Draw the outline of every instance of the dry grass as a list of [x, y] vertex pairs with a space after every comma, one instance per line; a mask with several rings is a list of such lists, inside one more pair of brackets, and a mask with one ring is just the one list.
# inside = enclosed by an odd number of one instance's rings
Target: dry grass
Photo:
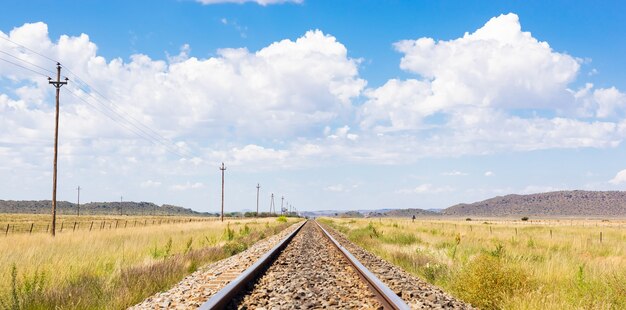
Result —
[[[105, 215], [83, 215], [79, 216], [71, 215], [57, 215], [57, 224], [56, 233], [62, 233], [81, 232], [140, 227], [187, 222], [197, 222], [216, 221], [220, 218], [212, 217], [158, 216], [127, 216]], [[0, 236], [9, 234], [24, 233], [28, 234], [45, 233], [49, 232], [50, 228], [50, 220], [51, 216], [48, 214], [0, 214]]]
[[276, 233], [288, 226], [293, 220], [286, 223], [270, 219], [227, 220], [223, 223], [216, 221], [169, 224], [121, 229], [100, 230], [88, 232], [62, 233], [53, 238], [46, 234], [12, 234], [0, 237], [0, 309], [48, 309], [52, 308], [75, 309], [119, 309], [136, 303], [154, 293], [169, 287], [201, 266], [244, 250], [251, 244], [262, 238]]
[[405, 219], [327, 219], [326, 221], [344, 233], [354, 242], [412, 273], [483, 309], [626, 309], [626, 222], [617, 220], [547, 220], [527, 222], [508, 220], [483, 220], [479, 221], [453, 220], [419, 220], [414, 223]]

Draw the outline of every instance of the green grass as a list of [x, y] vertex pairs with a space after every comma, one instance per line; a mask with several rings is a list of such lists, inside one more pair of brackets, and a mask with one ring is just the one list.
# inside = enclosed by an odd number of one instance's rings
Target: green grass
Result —
[[277, 233], [295, 221], [279, 222], [274, 219], [240, 219], [227, 221], [195, 222], [182, 221], [181, 223], [77, 233], [62, 233], [53, 238], [45, 233], [0, 235], [0, 309], [118, 309], [130, 306], [157, 292], [167, 289], [201, 266], [241, 252], [258, 240]]
[[[345, 234], [352, 241], [385, 259], [466, 301], [483, 309], [626, 309], [626, 221], [577, 220], [535, 220], [528, 221], [494, 220], [425, 220], [413, 222], [405, 219], [324, 219], [324, 221]], [[600, 243], [600, 231], [604, 237]]]

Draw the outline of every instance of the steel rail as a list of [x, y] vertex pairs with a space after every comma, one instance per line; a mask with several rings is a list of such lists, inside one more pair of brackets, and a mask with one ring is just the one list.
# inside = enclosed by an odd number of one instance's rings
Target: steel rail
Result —
[[375, 293], [376, 297], [382, 304], [385, 309], [411, 309], [404, 301], [362, 264], [344, 247], [338, 242], [316, 221], [315, 222], [327, 238], [338, 248], [361, 277]]
[[274, 258], [281, 252], [304, 225], [308, 221], [304, 220], [302, 224], [291, 233], [280, 241], [280, 242], [256, 261], [255, 263], [227, 285], [215, 294], [207, 301], [198, 308], [199, 310], [218, 309], [224, 309], [235, 296], [245, 289], [249, 282], [253, 280], [257, 275], [273, 262]]

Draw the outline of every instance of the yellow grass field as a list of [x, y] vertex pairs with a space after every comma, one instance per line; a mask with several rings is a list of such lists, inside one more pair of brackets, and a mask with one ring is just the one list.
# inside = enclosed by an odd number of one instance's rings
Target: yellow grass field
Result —
[[[47, 233], [18, 233], [0, 234], [0, 309], [49, 309], [53, 308], [74, 309], [120, 309], [138, 302], [158, 291], [168, 288], [199, 267], [242, 251], [255, 242], [284, 229], [296, 220], [279, 221], [275, 218], [257, 219], [229, 219], [224, 222], [186, 217], [138, 218], [125, 217], [117, 219], [119, 227], [121, 221], [155, 221], [154, 225], [120, 228], [111, 228], [73, 231], [67, 230], [53, 238]], [[0, 215], [0, 223], [25, 219], [26, 215]], [[86, 219], [81, 216], [81, 220], [114, 222], [116, 217], [97, 217]], [[27, 220], [36, 221], [44, 219], [35, 216]]]
[[[216, 221], [220, 219], [216, 217], [170, 216], [129, 216], [107, 215], [83, 215], [79, 216], [71, 215], [57, 215], [56, 232], [61, 233], [115, 229], [141, 227], [184, 222]], [[47, 233], [50, 229], [50, 214], [0, 214], [0, 235], [6, 235], [18, 233]]]
[[626, 309], [626, 220], [532, 220], [532, 223], [519, 220], [465, 220], [425, 220], [419, 219], [413, 222], [409, 219], [323, 219], [323, 221], [346, 234], [349, 239], [385, 259], [466, 301], [483, 309]]

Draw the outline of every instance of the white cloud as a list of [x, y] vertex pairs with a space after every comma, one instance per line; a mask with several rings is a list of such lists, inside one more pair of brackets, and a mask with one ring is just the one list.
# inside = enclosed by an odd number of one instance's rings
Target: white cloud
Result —
[[495, 172], [490, 171], [486, 171], [484, 174], [484, 176], [489, 177], [496, 175], [493, 173]]
[[509, 14], [492, 18], [481, 28], [460, 38], [447, 41], [436, 41], [431, 38], [399, 41], [394, 45], [403, 55], [400, 68], [419, 75], [422, 79], [390, 80], [380, 87], [365, 90], [366, 101], [358, 111], [361, 130], [404, 137], [404, 141], [414, 139], [414, 144], [419, 147], [414, 153], [428, 149], [428, 154], [482, 154], [510, 150], [523, 151], [552, 148], [616, 147], [626, 135], [625, 124], [620, 117], [626, 106], [626, 96], [616, 88], [594, 89], [591, 84], [579, 91], [571, 91], [568, 86], [578, 75], [582, 61], [567, 54], [554, 51], [547, 42], [540, 42], [528, 32], [523, 32], [517, 15]]
[[528, 185], [530, 186], [527, 186], [518, 193], [521, 194], [530, 194], [541, 193], [558, 191], [567, 190], [561, 187], [547, 186]]
[[324, 188], [324, 190], [332, 192], [349, 192], [357, 188], [358, 188], [359, 185], [357, 184], [348, 185], [342, 184], [338, 184], [334, 185], [331, 185]]
[[624, 183], [626, 183], [626, 169], [619, 171], [613, 179], [609, 180], [609, 183], [616, 185]]
[[260, 5], [265, 6], [273, 4], [294, 3], [303, 3], [304, 0], [196, 0], [196, 1], [205, 5], [225, 3], [234, 3], [241, 4], [245, 3], [250, 2], [256, 3]]
[[184, 184], [177, 184], [170, 186], [170, 190], [177, 191], [184, 191], [192, 189], [196, 189], [203, 188], [204, 186], [204, 184], [200, 182], [190, 183], [192, 182], [187, 182]]
[[448, 186], [436, 187], [431, 184], [427, 183], [426, 184], [422, 184], [414, 188], [410, 189], [401, 189], [396, 191], [396, 193], [403, 194], [434, 194], [453, 191], [454, 189]]
[[162, 183], [157, 181], [149, 180], [145, 181], [140, 184], [140, 187], [145, 188], [155, 188], [160, 187]]
[[[136, 137], [72, 96], [67, 90], [75, 91], [79, 80], [73, 79], [62, 91], [61, 126], [61, 161], [88, 170], [128, 176], [140, 168], [180, 177], [170, 189], [186, 188], [185, 181], [222, 161], [238, 169], [280, 169], [348, 163], [407, 164], [424, 157], [444, 157], [556, 148], [615, 147], [626, 137], [626, 123], [623, 119], [625, 93], [615, 88], [594, 88], [591, 84], [575, 91], [567, 88], [580, 71], [581, 60], [557, 51], [522, 30], [516, 15], [504, 15], [492, 19], [480, 29], [455, 40], [441, 41], [425, 38], [398, 42], [394, 47], [403, 54], [401, 68], [417, 75], [410, 79], [390, 79], [380, 87], [366, 89], [366, 81], [359, 76], [360, 59], [349, 57], [348, 49], [334, 37], [317, 30], [308, 31], [299, 38], [281, 40], [254, 51], [243, 48], [221, 48], [213, 58], [193, 57], [190, 45], [183, 45], [178, 55], [161, 60], [138, 54], [108, 60], [98, 55], [98, 46], [85, 34], [50, 39], [45, 23], [26, 24], [10, 31], [10, 38], [61, 61], [114, 102], [128, 115], [155, 129], [170, 142], [171, 146], [153, 145]], [[10, 150], [0, 152], [1, 165], [49, 172], [50, 137], [54, 124], [53, 93], [45, 78], [0, 61], [0, 76], [16, 86], [0, 94], [0, 142]], [[47, 68], [54, 65], [0, 39], [0, 48]], [[91, 97], [99, 94], [77, 91], [78, 96], [101, 108]], [[436, 192], [447, 188], [427, 184], [407, 191], [415, 193], [429, 186]], [[135, 180], [137, 185], [155, 176], [148, 173]], [[187, 155], [173, 160], [167, 149]], [[515, 114], [519, 110], [539, 110], [538, 114]], [[219, 22], [230, 25], [232, 21], [225, 18]]]
[[447, 176], [466, 176], [469, 174], [460, 171], [454, 170], [455, 171], [451, 171], [442, 173], [442, 175]]

